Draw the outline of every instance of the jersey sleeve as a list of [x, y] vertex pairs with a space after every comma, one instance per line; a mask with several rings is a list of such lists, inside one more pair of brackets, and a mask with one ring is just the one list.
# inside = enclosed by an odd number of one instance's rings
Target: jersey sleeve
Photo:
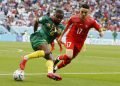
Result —
[[62, 24], [60, 24], [59, 27], [61, 30], [64, 30], [65, 28], [66, 27]]
[[65, 29], [65, 32], [69, 29], [72, 23], [72, 17], [68, 20], [67, 25]]
[[69, 29], [69, 27], [72, 23], [72, 17], [68, 20], [67, 26]]
[[101, 26], [95, 19], [93, 22], [93, 27], [98, 31], [100, 31]]
[[47, 19], [46, 16], [43, 16], [39, 18], [38, 21], [40, 24], [44, 24]]

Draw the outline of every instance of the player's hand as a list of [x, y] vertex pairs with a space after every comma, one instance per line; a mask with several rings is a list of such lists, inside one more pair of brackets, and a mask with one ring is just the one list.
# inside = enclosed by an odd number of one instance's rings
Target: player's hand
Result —
[[99, 31], [99, 36], [102, 37], [103, 37], [104, 33], [102, 30], [100, 33]]
[[51, 46], [51, 51], [50, 49], [51, 53], [54, 49], [55, 51], [55, 48]]

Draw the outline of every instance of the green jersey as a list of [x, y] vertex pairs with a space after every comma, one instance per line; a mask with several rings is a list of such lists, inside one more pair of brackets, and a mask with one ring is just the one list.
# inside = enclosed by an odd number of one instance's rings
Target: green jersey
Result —
[[44, 16], [40, 18], [39, 19], [39, 23], [41, 24], [41, 28], [38, 32], [43, 36], [44, 36], [44, 37], [48, 43], [50, 43], [59, 35], [60, 35], [64, 28], [64, 26], [62, 24], [56, 25], [49, 16]]
[[48, 44], [52, 43], [56, 37], [57, 37], [61, 34], [64, 29], [64, 25], [60, 24], [56, 25], [58, 24], [55, 24], [49, 16], [44, 16], [38, 19], [40, 20], [38, 21], [41, 25], [41, 29], [32, 34], [31, 35], [30, 40], [33, 48], [35, 51], [37, 47], [41, 44], [47, 43]]

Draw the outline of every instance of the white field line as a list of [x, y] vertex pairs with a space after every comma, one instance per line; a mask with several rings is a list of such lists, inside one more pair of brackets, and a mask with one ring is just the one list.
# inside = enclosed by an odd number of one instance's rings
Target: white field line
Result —
[[31, 53], [33, 51], [25, 51], [21, 49], [13, 49], [15, 50], [10, 51], [12, 50], [0, 50], [0, 52], [13, 52], [11, 53], [20, 52]]
[[[120, 74], [120, 72], [98, 72], [94, 73], [96, 72], [92, 73], [93, 72], [89, 73], [91, 72], [87, 73], [59, 73], [57, 74], [66, 75], [114, 75], [118, 74], [116, 75]], [[25, 73], [25, 75], [33, 76], [36, 75], [46, 75], [48, 73]], [[0, 76], [5, 76], [14, 75], [12, 73], [0, 73]]]

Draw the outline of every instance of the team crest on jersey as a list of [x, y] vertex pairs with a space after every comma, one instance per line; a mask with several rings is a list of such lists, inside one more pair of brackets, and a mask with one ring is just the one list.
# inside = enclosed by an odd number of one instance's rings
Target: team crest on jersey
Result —
[[50, 27], [50, 25], [51, 24], [47, 23], [47, 26]]

